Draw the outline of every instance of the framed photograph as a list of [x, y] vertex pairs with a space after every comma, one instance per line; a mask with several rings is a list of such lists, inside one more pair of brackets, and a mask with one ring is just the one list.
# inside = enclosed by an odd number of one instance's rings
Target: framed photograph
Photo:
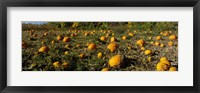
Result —
[[34, 93], [49, 92], [47, 93], [70, 92], [74, 93], [81, 92], [124, 92], [135, 93], [139, 92], [144, 93], [155, 92], [164, 93], [168, 92], [177, 93], [199, 93], [199, 66], [199, 31], [199, 18], [200, 4], [199, 0], [110, 0], [101, 0], [97, 1], [91, 0], [36, 0], [32, 1], [18, 0], [5, 0], [0, 3], [0, 14], [1, 21], [0, 26], [1, 30], [0, 35], [1, 54], [0, 59], [0, 91], [3, 93]]

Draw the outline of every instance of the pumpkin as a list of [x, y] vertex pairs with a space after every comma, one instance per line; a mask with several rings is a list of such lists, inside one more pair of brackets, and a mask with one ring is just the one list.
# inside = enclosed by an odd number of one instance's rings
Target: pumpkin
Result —
[[62, 67], [65, 69], [69, 67], [69, 62], [64, 62], [63, 64], [62, 62]]
[[123, 36], [122, 39], [125, 40], [126, 40], [126, 36]]
[[104, 68], [100, 71], [109, 71], [109, 69], [108, 68]]
[[80, 44], [76, 44], [76, 47], [79, 48], [80, 46]]
[[163, 34], [163, 36], [168, 36], [169, 34], [168, 30], [167, 32], [166, 30]]
[[106, 37], [109, 37], [109, 34], [106, 34]]
[[44, 46], [40, 48], [39, 51], [40, 52], [48, 52], [49, 50], [50, 49], [46, 46]]
[[145, 47], [141, 47], [141, 50], [145, 50]]
[[89, 34], [90, 33], [85, 33], [84, 36], [88, 36]]
[[94, 43], [90, 43], [88, 46], [88, 50], [91, 50], [96, 49], [96, 45]]
[[131, 47], [130, 46], [126, 47], [130, 50], [131, 50]]
[[42, 35], [47, 36], [49, 34], [46, 32]]
[[120, 66], [121, 62], [122, 62], [122, 58], [121, 55], [116, 55], [112, 57], [111, 58], [109, 61], [109, 66], [111, 67], [115, 67]]
[[169, 65], [166, 64], [162, 62], [158, 62], [160, 63], [157, 63], [156, 67], [157, 71], [167, 71], [169, 69]]
[[132, 33], [128, 33], [129, 36], [133, 37], [135, 35]]
[[150, 57], [149, 57], [147, 59], [150, 63], [152, 58]]
[[175, 67], [171, 67], [170, 66], [169, 71], [177, 71], [177, 68]]
[[85, 54], [82, 53], [78, 56], [81, 58], [85, 58]]
[[55, 68], [59, 68], [61, 64], [59, 63], [61, 62], [57, 61], [53, 63], [53, 65]]
[[64, 53], [65, 55], [69, 55], [67, 54], [70, 52], [66, 51]]
[[175, 40], [177, 38], [176, 35], [170, 35], [169, 38], [169, 40]]
[[60, 35], [58, 35], [57, 38], [58, 41], [62, 40], [63, 37]]
[[116, 33], [112, 33], [112, 36], [116, 35], [114, 34]]
[[101, 37], [100, 38], [101, 41], [106, 41], [106, 37], [103, 36]]
[[117, 48], [117, 44], [114, 42], [110, 43], [107, 47], [107, 49], [111, 50], [110, 51], [110, 52], [114, 52]]
[[54, 44], [55, 42], [53, 39], [51, 43]]
[[164, 44], [160, 44], [160, 47], [164, 47]]
[[156, 45], [154, 46], [159, 46], [161, 44], [158, 42], [153, 43]]
[[115, 37], [111, 37], [110, 42], [115, 42], [116, 41]]
[[168, 46], [173, 46], [173, 42], [171, 40], [169, 43], [168, 41]]
[[165, 57], [161, 57], [160, 60], [160, 62], [164, 63], [170, 66], [171, 65], [167, 58]]
[[43, 44], [45, 44], [47, 42], [43, 40], [42, 43]]
[[150, 44], [154, 44], [153, 40], [152, 42], [151, 40]]
[[70, 40], [70, 38], [68, 37], [64, 37], [63, 40], [63, 42], [69, 42]]
[[141, 47], [143, 46], [145, 42], [143, 42], [145, 41], [141, 39], [139, 40], [135, 43]]
[[157, 36], [156, 39], [156, 40], [160, 40], [161, 38], [161, 36]]
[[145, 55], [150, 55], [152, 53], [151, 50], [145, 50]]
[[161, 61], [159, 62], [168, 61], [166, 57], [161, 57], [160, 60]]
[[153, 39], [151, 38], [153, 37], [149, 37], [149, 40]]
[[103, 56], [102, 52], [99, 52], [97, 56], [99, 59], [102, 58], [102, 54]]
[[157, 64], [156, 69], [159, 71], [165, 71], [169, 70], [169, 69], [171, 65], [171, 64], [166, 57], [161, 57], [160, 60], [161, 61]]

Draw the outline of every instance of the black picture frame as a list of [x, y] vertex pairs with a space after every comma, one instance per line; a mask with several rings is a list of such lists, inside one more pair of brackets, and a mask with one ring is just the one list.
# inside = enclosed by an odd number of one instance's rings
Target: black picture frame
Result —
[[[199, 71], [200, 66], [199, 59], [200, 59], [199, 54], [200, 53], [199, 49], [199, 45], [200, 33], [199, 34], [200, 26], [200, 0], [97, 0], [43, 0], [1, 0], [0, 5], [0, 21], [0, 34], [0, 68], [0, 89], [1, 93], [55, 93], [78, 93], [85, 92], [91, 93], [96, 92], [111, 93], [109, 92], [122, 93], [176, 93], [200, 93], [200, 75]], [[171, 87], [165, 86], [132, 86], [134, 87], [128, 86], [94, 86], [86, 86], [88, 87], [80, 86], [74, 87], [70, 86], [66, 87], [54, 86], [49, 87], [47, 86], [38, 87], [40, 86], [33, 87], [29, 86], [7, 86], [7, 31], [7, 7], [69, 7], [67, 6], [74, 7], [89, 7], [87, 6], [94, 7], [148, 7], [193, 7], [193, 27], [194, 31], [193, 38], [193, 56], [193, 68], [194, 66], [193, 73], [193, 86], [169, 86]]]

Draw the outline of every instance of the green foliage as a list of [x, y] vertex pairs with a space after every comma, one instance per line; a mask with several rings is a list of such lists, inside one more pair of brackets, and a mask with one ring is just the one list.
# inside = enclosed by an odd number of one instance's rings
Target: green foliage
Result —
[[177, 29], [178, 25], [178, 23], [176, 22], [129, 22], [129, 25], [128, 22], [49, 22], [46, 24], [38, 25], [28, 24], [24, 24], [22, 25], [23, 31], [26, 30], [30, 29], [41, 30], [65, 30], [69, 29], [84, 30], [110, 30], [125, 29], [125, 27], [119, 27], [122, 26], [126, 26], [126, 27], [130, 26], [130, 29], [133, 30], [144, 30], [149, 31], [151, 30], [156, 31], [173, 30]]
[[127, 30], [127, 27], [125, 26], [116, 26], [116, 27], [112, 29], [115, 34], [118, 35], [124, 34]]
[[[170, 35], [174, 34], [178, 36], [178, 22], [117, 22], [49, 22], [44, 25], [39, 25], [23, 24], [22, 27], [23, 30], [22, 35], [22, 40], [28, 44], [28, 48], [22, 49], [22, 71], [53, 71], [57, 70], [68, 71], [99, 71], [103, 68], [108, 67], [108, 62], [111, 57], [117, 54], [120, 54], [124, 56], [123, 65], [119, 68], [109, 68], [109, 70], [116, 71], [118, 70], [123, 71], [155, 71], [155, 66], [161, 56], [166, 56], [173, 64], [177, 64], [178, 54], [178, 50], [177, 46], [178, 44], [178, 40], [173, 40], [175, 45], [170, 47], [167, 46], [169, 41], [168, 36], [163, 36], [159, 32], [170, 31]], [[136, 45], [137, 40], [142, 39], [146, 42], [145, 43], [144, 47], [151, 50], [154, 53], [151, 55], [152, 59], [152, 62], [148, 62], [147, 58], [150, 57], [144, 54], [144, 50], [143, 52], [140, 47]], [[107, 46], [110, 42], [111, 37], [116, 37], [117, 48], [115, 52], [111, 53], [107, 48]], [[54, 68], [53, 63], [59, 61], [61, 65], [64, 62], [69, 62], [70, 66], [66, 69], [60, 68]], [[61, 39], [60, 41], [56, 39], [58, 35], [70, 37], [70, 42], [63, 42]], [[87, 45], [87, 44], [91, 42], [97, 44], [97, 49], [89, 51]], [[50, 50], [46, 53], [37, 53], [41, 46], [47, 46]], [[149, 42], [155, 42], [157, 41], [165, 45], [165, 47], [155, 46]], [[101, 59], [98, 58], [97, 55], [100, 52], [104, 53]], [[99, 38], [102, 36], [106, 36], [106, 40], [102, 42]], [[154, 40], [158, 35], [162, 36], [162, 40]], [[81, 53], [85, 53], [85, 58], [80, 58], [79, 56]], [[127, 40], [122, 40], [123, 35], [127, 37]], [[133, 33], [135, 36], [129, 36], [128, 33]], [[33, 34], [38, 34], [38, 36], [34, 38]], [[87, 36], [83, 35], [86, 33], [90, 33]], [[53, 39], [56, 43], [51, 44]], [[49, 33], [45, 36], [43, 36], [44, 33]], [[71, 34], [76, 34], [76, 36], [71, 36]], [[65, 54], [65, 51], [68, 51], [68, 54]], [[28, 30], [33, 30], [33, 32], [27, 31]], [[94, 34], [90, 34], [93, 32], [94, 30]], [[150, 36], [153, 39], [149, 39]], [[70, 45], [67, 48], [66, 45]], [[78, 43], [80, 46], [77, 47]], [[45, 43], [41, 42], [45, 41]], [[114, 33], [114, 35], [111, 34]]]

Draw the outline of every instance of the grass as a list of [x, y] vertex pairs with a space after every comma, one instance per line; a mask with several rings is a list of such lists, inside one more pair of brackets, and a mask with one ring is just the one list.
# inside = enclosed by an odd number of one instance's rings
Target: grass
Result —
[[[178, 67], [178, 39], [174, 40], [169, 40], [169, 36], [164, 36], [159, 33], [165, 30], [157, 30], [153, 31], [150, 29], [146, 30], [142, 29], [143, 30], [132, 29], [134, 28], [128, 28], [123, 25], [121, 26], [117, 26], [110, 30], [59, 30], [47, 30], [49, 31], [43, 30], [32, 29], [27, 30], [25, 29], [22, 33], [22, 37], [23, 41], [27, 43], [27, 47], [22, 49], [22, 70], [25, 71], [101, 71], [102, 68], [108, 67], [110, 71], [156, 71], [156, 65], [159, 61], [160, 58], [164, 56], [168, 58], [168, 59], [172, 65]], [[116, 54], [119, 54], [123, 56], [123, 63], [117, 68], [109, 67], [108, 64], [109, 59]], [[110, 43], [110, 37], [114, 37], [117, 39], [117, 43], [118, 47], [116, 51], [112, 53], [105, 47]], [[136, 45], [137, 40], [142, 39], [145, 41], [144, 47], [152, 51], [152, 55], [145, 55], [143, 51], [140, 46]], [[57, 61], [61, 62], [59, 63], [69, 62], [69, 66], [67, 68], [63, 68], [61, 64], [58, 69], [52, 64]], [[60, 41], [56, 39], [58, 35], [70, 37], [70, 42], [66, 42]], [[88, 50], [87, 43], [91, 43], [91, 42], [95, 43], [97, 47], [95, 50]], [[46, 46], [50, 49], [48, 52], [42, 53], [38, 52], [41, 46]], [[151, 44], [150, 42], [155, 42], [157, 41], [165, 45], [164, 47], [156, 46]], [[178, 35], [178, 30], [173, 28], [172, 30], [168, 30], [170, 34]], [[109, 35], [104, 42], [99, 39], [102, 36], [106, 36], [107, 33]], [[99, 59], [96, 55], [100, 52], [103, 52], [103, 57]], [[85, 58], [80, 58], [79, 56], [81, 53], [86, 54]], [[175, 44], [172, 46], [168, 46], [168, 41], [171, 41]], [[162, 36], [161, 40], [155, 40], [156, 36]], [[127, 38], [126, 40], [122, 40], [122, 36], [126, 36]], [[133, 33], [134, 35], [133, 37], [129, 36], [128, 33]], [[49, 35], [43, 36], [43, 35], [46, 31]], [[85, 33], [91, 33], [87, 36], [84, 36]], [[151, 57], [151, 62], [148, 61], [148, 57]], [[34, 37], [33, 34], [37, 34], [39, 36]], [[71, 34], [78, 34], [75, 36], [71, 36]], [[52, 42], [54, 39], [55, 43], [53, 45]], [[68, 54], [64, 53], [68, 50]], [[149, 39], [150, 36], [153, 39]], [[151, 29], [155, 29], [155, 27]], [[68, 47], [65, 46], [68, 45]]]

